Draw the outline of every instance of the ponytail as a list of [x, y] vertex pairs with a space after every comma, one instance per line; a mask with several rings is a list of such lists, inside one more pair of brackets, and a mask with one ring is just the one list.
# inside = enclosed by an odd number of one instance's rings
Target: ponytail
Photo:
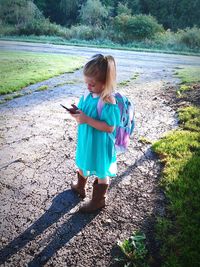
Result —
[[103, 91], [101, 95], [102, 100], [106, 102], [107, 102], [107, 99], [112, 93], [113, 92], [116, 85], [116, 66], [114, 58], [111, 56], [106, 56], [105, 59], [107, 62], [107, 70], [106, 75], [105, 86]]
[[84, 75], [89, 77], [93, 77], [98, 81], [102, 82], [104, 84], [104, 88], [102, 94], [101, 92], [101, 97], [104, 102], [109, 102], [108, 99], [111, 95], [114, 90], [116, 83], [116, 66], [114, 58], [111, 56], [103, 56], [102, 54], [98, 54], [93, 56], [91, 60], [87, 63], [86, 64], [83, 71]]

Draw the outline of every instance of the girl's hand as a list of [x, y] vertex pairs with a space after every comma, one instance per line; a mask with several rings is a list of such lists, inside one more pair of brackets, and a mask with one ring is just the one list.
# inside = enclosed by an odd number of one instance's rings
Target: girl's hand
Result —
[[88, 116], [84, 114], [81, 110], [78, 110], [76, 114], [71, 114], [71, 116], [75, 118], [78, 124], [82, 124], [87, 123], [88, 117]]

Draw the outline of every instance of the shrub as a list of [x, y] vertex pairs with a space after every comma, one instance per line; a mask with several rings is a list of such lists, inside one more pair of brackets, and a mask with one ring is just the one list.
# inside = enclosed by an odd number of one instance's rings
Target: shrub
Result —
[[71, 29], [71, 34], [72, 38], [86, 40], [92, 40], [97, 38], [100, 39], [103, 35], [103, 30], [99, 27], [95, 27], [83, 25], [78, 25], [76, 26], [72, 26]]
[[16, 33], [16, 29], [15, 26], [6, 24], [4, 22], [3, 24], [1, 20], [0, 22], [0, 35], [12, 35]]
[[187, 28], [183, 30], [180, 30], [178, 31], [179, 41], [180, 44], [184, 44], [190, 48], [200, 48], [200, 28], [194, 27], [192, 28]]
[[114, 28], [118, 34], [118, 38], [122, 40], [128, 42], [126, 41], [141, 40], [147, 38], [152, 38], [155, 34], [155, 33], [163, 31], [163, 27], [157, 23], [156, 19], [153, 17], [149, 15], [136, 15], [134, 16], [122, 14], [117, 16], [116, 16], [114, 20]]
[[53, 23], [50, 23], [49, 19], [42, 19], [38, 20], [34, 20], [27, 23], [26, 24], [19, 27], [18, 28], [18, 34], [23, 35], [29, 35], [33, 34], [38, 35], [44, 35], [59, 36], [69, 39], [71, 38], [71, 34], [69, 29], [65, 28], [62, 27]]

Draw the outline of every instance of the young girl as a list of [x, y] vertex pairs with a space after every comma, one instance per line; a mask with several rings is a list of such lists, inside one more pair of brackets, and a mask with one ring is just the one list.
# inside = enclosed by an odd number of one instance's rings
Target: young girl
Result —
[[[76, 164], [78, 167], [78, 179], [77, 183], [72, 183], [71, 187], [84, 199], [86, 195], [85, 189], [88, 176], [94, 175], [97, 177], [93, 184], [93, 189], [92, 198], [89, 202], [85, 202], [80, 208], [80, 212], [92, 212], [98, 209], [105, 207], [105, 201], [109, 183], [109, 176], [116, 176], [117, 169], [116, 162], [116, 153], [113, 140], [109, 135], [110, 132], [115, 136], [116, 132], [115, 128], [120, 124], [120, 112], [114, 96], [112, 96], [116, 79], [116, 67], [114, 58], [111, 56], [104, 56], [100, 54], [96, 54], [85, 66], [83, 72], [88, 91], [86, 95], [81, 97], [78, 106], [79, 110], [79, 114], [72, 114], [78, 124], [78, 135], [76, 155]], [[104, 103], [100, 116], [99, 118], [97, 107], [99, 99], [100, 97]]]

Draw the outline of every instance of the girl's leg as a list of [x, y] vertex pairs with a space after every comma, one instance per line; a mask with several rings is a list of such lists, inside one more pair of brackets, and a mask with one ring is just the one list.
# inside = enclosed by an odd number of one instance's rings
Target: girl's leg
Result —
[[79, 174], [84, 178], [86, 179], [88, 178], [84, 176], [82, 170], [80, 169], [78, 169]]
[[109, 177], [108, 176], [103, 179], [99, 179], [98, 177], [98, 184], [109, 184]]

